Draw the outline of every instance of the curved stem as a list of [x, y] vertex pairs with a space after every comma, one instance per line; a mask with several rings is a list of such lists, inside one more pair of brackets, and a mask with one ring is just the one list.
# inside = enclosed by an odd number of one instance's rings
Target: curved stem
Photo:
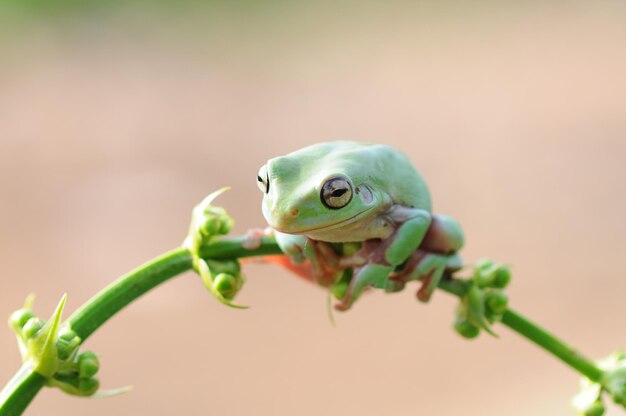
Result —
[[[177, 248], [141, 266], [121, 277], [89, 300], [72, 315], [68, 320], [72, 328], [83, 341], [87, 338], [117, 312], [151, 289], [192, 268], [192, 258], [186, 248]], [[514, 311], [509, 309], [503, 316], [502, 323], [554, 355], [574, 369], [594, 381], [600, 380], [603, 371], [568, 345], [551, 334]], [[0, 416], [20, 416], [45, 383], [46, 379], [34, 371], [25, 363], [0, 393]], [[201, 256], [206, 259], [233, 259], [254, 256], [281, 254], [280, 249], [272, 237], [262, 237], [260, 246], [253, 250], [245, 249], [242, 245], [245, 237], [235, 237], [213, 242], [201, 249]], [[455, 279], [441, 281], [439, 288], [457, 296], [463, 296], [469, 287], [465, 281]]]
[[552, 354], [592, 381], [599, 382], [602, 377], [604, 372], [596, 365], [572, 347], [532, 322], [517, 312], [509, 308], [504, 314], [501, 322], [513, 330]]
[[191, 268], [191, 256], [186, 248], [177, 248], [135, 269], [112, 283], [90, 299], [70, 316], [68, 320], [73, 331], [80, 337], [83, 342], [97, 329], [116, 313], [149, 290]]
[[7, 384], [0, 394], [0, 415], [5, 416], [17, 416], [22, 414], [22, 413], [45, 384], [47, 378], [33, 371], [32, 367], [28, 363], [24, 363], [14, 376]]
[[[151, 289], [180, 274], [192, 268], [192, 258], [186, 248], [181, 247], [171, 251], [137, 268], [115, 281], [89, 300], [80, 308], [72, 314], [68, 320], [72, 329], [83, 341], [117, 312]], [[220, 259], [230, 259], [281, 253], [273, 238], [263, 237], [261, 244], [257, 249], [251, 250], [243, 248], [242, 243], [245, 237], [235, 237], [214, 242], [202, 248], [201, 253], [203, 258]]]
[[[191, 256], [186, 248], [178, 248], [168, 252], [122, 276], [90, 299], [67, 319], [74, 332], [84, 341], [110, 318], [122, 309], [145, 293], [168, 280], [192, 268]], [[31, 369], [29, 365], [25, 364], [21, 368], [0, 393], [0, 416], [16, 416], [21, 414], [44, 385], [46, 379]], [[273, 238], [263, 236], [260, 246], [253, 250], [246, 249], [241, 245], [245, 237], [235, 237], [214, 242], [202, 248], [201, 253], [204, 258], [219, 259], [228, 259], [275, 254], [281, 254], [280, 249]]]

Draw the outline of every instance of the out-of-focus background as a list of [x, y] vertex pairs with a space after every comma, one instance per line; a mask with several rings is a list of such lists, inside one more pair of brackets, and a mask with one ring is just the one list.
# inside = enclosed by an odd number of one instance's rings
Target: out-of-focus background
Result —
[[[513, 265], [514, 279], [509, 292], [514, 306], [596, 359], [625, 344], [626, 242], [626, 5], [620, 1], [576, 2], [288, 2], [118, 2], [3, 3], [0, 9], [0, 316], [8, 316], [31, 291], [37, 293], [36, 311], [47, 317], [62, 294], [69, 292], [68, 311], [73, 310], [117, 276], [182, 242], [193, 206], [211, 191], [229, 184], [233, 189], [218, 200], [237, 219], [235, 234], [264, 224], [254, 175], [268, 158], [320, 141], [343, 138], [386, 143], [404, 150], [428, 179], [436, 211], [458, 217], [468, 237], [463, 257], [470, 262], [485, 255]], [[36, 398], [27, 415], [185, 414], [272, 415], [569, 415], [579, 379], [573, 371], [504, 327], [496, 327], [500, 339], [484, 336], [469, 342], [451, 330], [456, 300], [439, 292], [427, 306], [415, 302], [414, 287], [397, 295], [369, 294], [332, 326], [325, 312], [326, 293], [272, 265], [246, 265], [247, 284], [238, 300], [252, 310], [232, 310], [216, 302], [191, 272], [143, 297], [99, 330], [85, 345], [102, 356], [101, 387], [136, 386], [131, 393], [107, 400], [76, 399], [48, 389]], [[19, 367], [19, 359], [12, 332], [0, 326], [0, 385]]]

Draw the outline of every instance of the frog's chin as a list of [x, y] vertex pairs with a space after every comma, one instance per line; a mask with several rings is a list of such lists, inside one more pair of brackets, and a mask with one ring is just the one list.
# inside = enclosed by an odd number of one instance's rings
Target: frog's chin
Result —
[[272, 228], [279, 232], [286, 234], [305, 235], [314, 235], [322, 232], [322, 233], [343, 227], [356, 222], [369, 215], [374, 207], [371, 207], [357, 213], [352, 216], [342, 220], [334, 223], [321, 226], [314, 226], [310, 228], [302, 229], [295, 228], [285, 229], [280, 227], [272, 226]]

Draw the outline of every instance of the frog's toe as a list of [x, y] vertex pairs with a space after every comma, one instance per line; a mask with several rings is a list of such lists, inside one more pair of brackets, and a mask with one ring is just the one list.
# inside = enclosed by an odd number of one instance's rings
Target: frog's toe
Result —
[[419, 301], [425, 303], [427, 303], [430, 299], [432, 295], [432, 290], [428, 290], [429, 286], [431, 286], [432, 276], [431, 275], [424, 277], [422, 280], [422, 285], [420, 289], [416, 292], [416, 296]]
[[248, 230], [242, 243], [242, 247], [247, 250], [254, 250], [260, 247], [262, 237], [266, 235], [265, 230], [258, 228]]
[[354, 303], [359, 297], [363, 290], [362, 288], [355, 284], [355, 279], [353, 278], [349, 284], [347, 288], [346, 292], [343, 297], [339, 302], [340, 303], [335, 304], [335, 309], [338, 311], [346, 311], [350, 309]]
[[342, 300], [342, 301], [334, 305], [335, 310], [340, 311], [346, 311], [350, 309], [352, 305], [353, 302], [345, 299]]
[[419, 272], [421, 276], [422, 285], [417, 294], [417, 299], [420, 301], [425, 303], [429, 301], [436, 288], [437, 288], [442, 278], [447, 265], [447, 257], [434, 254], [428, 254], [419, 266]]
[[385, 292], [389, 293], [393, 293], [401, 291], [405, 288], [406, 284], [406, 282], [401, 280], [394, 280], [390, 279], [387, 283], [385, 288]]

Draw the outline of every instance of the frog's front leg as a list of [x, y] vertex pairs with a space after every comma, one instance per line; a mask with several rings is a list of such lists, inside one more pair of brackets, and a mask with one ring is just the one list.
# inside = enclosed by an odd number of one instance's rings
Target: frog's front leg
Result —
[[287, 234], [273, 231], [273, 233], [279, 246], [289, 259], [280, 262], [286, 267], [309, 280], [317, 283], [322, 286], [327, 287], [333, 284], [336, 280], [338, 275], [345, 267], [340, 265], [340, 256], [336, 254], [332, 247], [328, 243], [314, 240], [302, 235]]
[[431, 214], [424, 210], [411, 208], [395, 205], [385, 214], [389, 223], [396, 226], [396, 230], [391, 236], [384, 240], [365, 241], [359, 256], [368, 258], [368, 262], [364, 266], [355, 269], [355, 274], [342, 301], [334, 307], [338, 310], [347, 310], [362, 293], [364, 289], [370, 286], [386, 289], [389, 285], [389, 276], [395, 269], [409, 259], [422, 242], [428, 231], [431, 223]]
[[456, 220], [443, 215], [434, 215], [428, 231], [419, 249], [410, 257], [401, 270], [393, 273], [390, 280], [396, 283], [396, 286], [401, 286], [404, 282], [412, 280], [422, 280], [422, 286], [417, 293], [417, 298], [423, 302], [427, 302], [438, 285], [446, 271], [454, 271], [462, 268], [462, 261], [457, 252], [462, 248], [464, 241], [462, 229]]

